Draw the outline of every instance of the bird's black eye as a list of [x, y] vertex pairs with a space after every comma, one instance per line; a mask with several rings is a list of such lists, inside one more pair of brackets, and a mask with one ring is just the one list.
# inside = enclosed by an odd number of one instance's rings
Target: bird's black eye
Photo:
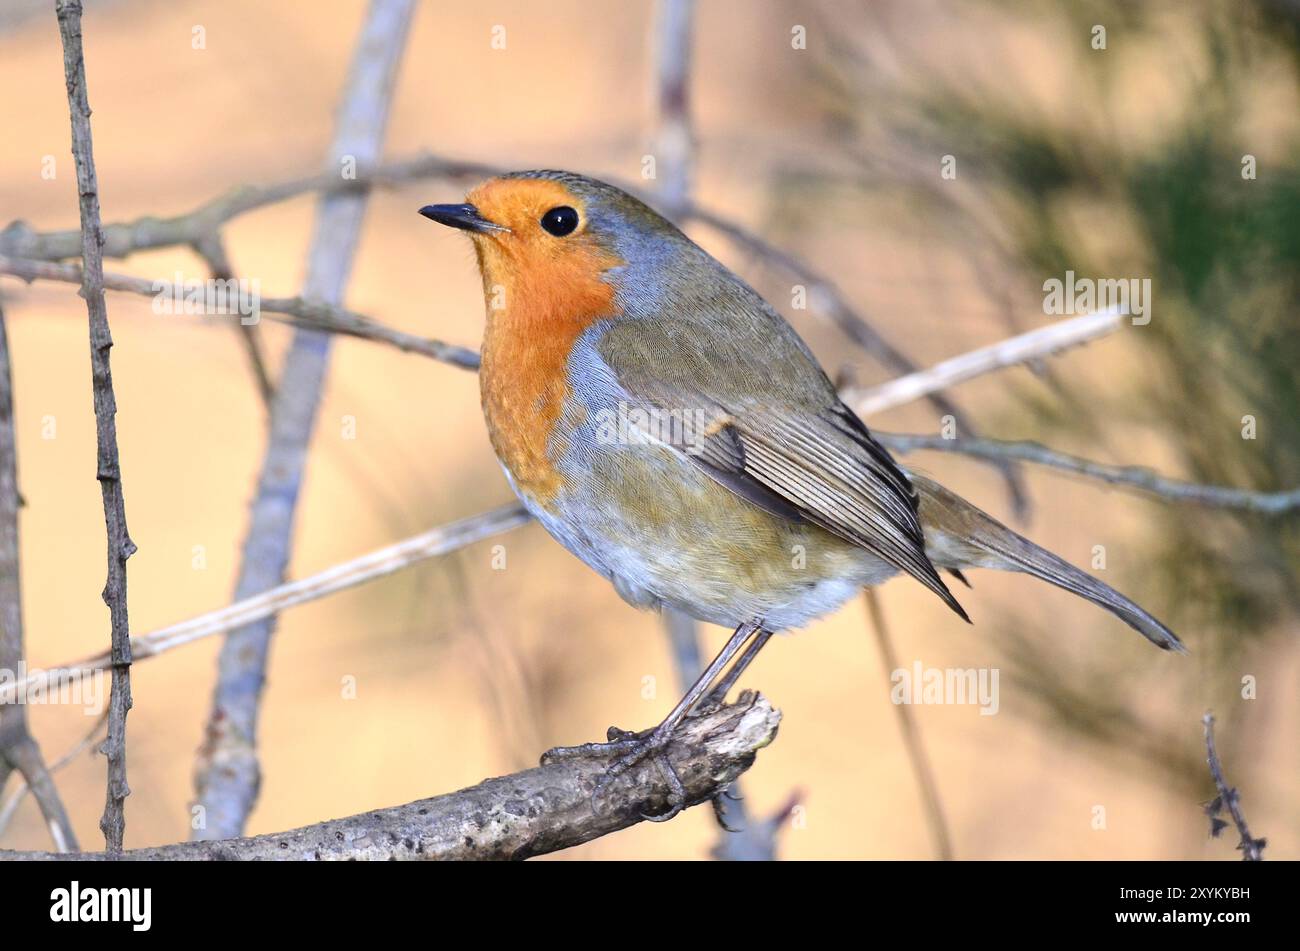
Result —
[[541, 225], [549, 234], [559, 237], [567, 236], [575, 230], [579, 222], [579, 214], [574, 208], [567, 206], [557, 206], [547, 211], [540, 220]]

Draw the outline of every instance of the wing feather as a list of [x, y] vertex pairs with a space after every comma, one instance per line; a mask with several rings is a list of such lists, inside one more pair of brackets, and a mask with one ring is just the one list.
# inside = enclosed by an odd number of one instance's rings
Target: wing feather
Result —
[[[625, 398], [644, 408], [709, 420], [703, 431], [690, 432], [675, 446], [721, 485], [782, 518], [807, 521], [871, 553], [923, 583], [963, 618], [969, 620], [925, 553], [916, 492], [906, 476], [857, 416], [841, 402], [832, 385], [796, 333], [748, 287], [737, 282], [713, 287], [712, 304], [725, 333], [684, 316], [610, 322], [595, 346]], [[694, 301], [680, 300], [677, 315], [690, 314]]]

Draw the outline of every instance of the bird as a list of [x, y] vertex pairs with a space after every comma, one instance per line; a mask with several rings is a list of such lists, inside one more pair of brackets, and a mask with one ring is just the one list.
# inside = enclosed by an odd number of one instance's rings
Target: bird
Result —
[[724, 647], [660, 724], [637, 734], [611, 727], [606, 741], [550, 750], [543, 762], [574, 756], [608, 757], [601, 784], [653, 756], [673, 793], [660, 821], [679, 813], [685, 793], [663, 751], [686, 716], [719, 703], [774, 633], [796, 629], [839, 608], [860, 591], [904, 574], [924, 586], [967, 623], [970, 619], [939, 571], [963, 581], [970, 567], [1024, 572], [1104, 607], [1163, 650], [1186, 652], [1172, 630], [1124, 595], [1014, 531], [932, 479], [899, 466], [849, 406], [795, 329], [749, 285], [647, 204], [615, 185], [565, 170], [529, 170], [498, 175], [473, 188], [461, 203], [425, 205], [419, 214], [470, 236], [482, 281], [486, 313], [479, 377], [482, 408], [492, 447], [516, 496], [553, 538], [611, 583], [622, 599], [639, 608], [675, 608], [689, 617], [735, 629]]

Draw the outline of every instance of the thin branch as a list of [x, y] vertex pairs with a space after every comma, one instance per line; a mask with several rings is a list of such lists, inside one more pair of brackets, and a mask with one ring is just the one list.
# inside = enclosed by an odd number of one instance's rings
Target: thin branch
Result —
[[[4, 314], [0, 307], [0, 670], [15, 672], [21, 669], [24, 656], [19, 533], [19, 509], [21, 502], [17, 479], [16, 442], [11, 364]], [[17, 769], [21, 775], [22, 788], [31, 788], [59, 851], [76, 850], [78, 845], [70, 820], [47, 770], [39, 748], [29, 731], [25, 706], [17, 699], [0, 705], [0, 790], [9, 771]]]
[[927, 369], [912, 373], [872, 388], [851, 387], [842, 393], [843, 398], [859, 415], [866, 416], [921, 398], [981, 375], [1059, 353], [1066, 349], [1098, 339], [1120, 329], [1124, 315], [1118, 308], [1059, 321], [1043, 328], [1027, 332], [946, 360]]
[[[242, 185], [191, 211], [172, 217], [145, 216], [129, 222], [104, 225], [104, 256], [121, 259], [137, 252], [171, 247], [199, 245], [232, 219], [253, 211], [310, 194], [331, 195], [340, 194], [361, 195], [377, 187], [394, 186], [436, 178], [469, 179], [488, 177], [502, 171], [497, 167], [474, 161], [463, 161], [425, 153], [408, 159], [367, 167], [358, 164], [355, 178], [343, 178], [336, 169], [267, 186]], [[55, 261], [81, 256], [79, 231], [38, 232], [19, 220], [0, 230], [0, 254], [27, 259]]]
[[[257, 311], [271, 319], [300, 328], [333, 333], [385, 343], [405, 352], [417, 353], [460, 368], [475, 370], [479, 367], [479, 354], [472, 349], [449, 344], [394, 329], [348, 309], [316, 300], [307, 300], [302, 297], [260, 298]], [[73, 264], [61, 264], [0, 256], [0, 274], [8, 274], [27, 281], [44, 280], [80, 284], [82, 279], [80, 266]], [[105, 289], [170, 300], [184, 294], [184, 286], [179, 288], [172, 282], [110, 273], [103, 276]]]
[[[458, 792], [275, 834], [249, 838], [181, 843], [126, 852], [123, 858], [143, 860], [389, 860], [393, 859], [516, 860], [572, 847], [633, 825], [666, 809], [671, 788], [653, 761], [634, 768], [610, 784], [592, 804], [592, 790], [607, 765], [599, 758], [566, 760], [491, 780]], [[746, 691], [736, 703], [685, 722], [666, 752], [684, 785], [687, 804], [707, 802], [753, 764], [758, 751], [774, 740], [781, 716], [764, 697]], [[0, 851], [0, 861], [59, 858], [49, 853]], [[68, 858], [95, 859], [96, 854], [78, 854]]]
[[[936, 780], [910, 705], [905, 703], [895, 703], [901, 733], [921, 796], [923, 809], [938, 857], [948, 862], [954, 858], [950, 834]], [[878, 594], [872, 587], [864, 588], [864, 596], [887, 682], [892, 682], [892, 673], [899, 668]]]
[[[108, 718], [108, 711], [106, 708], [85, 735], [69, 750], [48, 768], [49, 778], [61, 770], [94, 745]], [[0, 838], [4, 834], [27, 793], [34, 792], [40, 802], [40, 791], [23, 778], [15, 787], [9, 797], [0, 807]], [[77, 851], [78, 847], [74, 840], [67, 848], [60, 847], [58, 851]], [[56, 843], [59, 835], [63, 834], [61, 829], [56, 835]]]
[[1010, 459], [1042, 465], [1143, 492], [1174, 502], [1245, 511], [1268, 516], [1278, 516], [1300, 510], [1300, 488], [1275, 492], [1267, 492], [1193, 483], [1164, 477], [1144, 467], [1103, 464], [1054, 450], [1032, 441], [1003, 441], [984, 439], [946, 439], [940, 436], [912, 434], [899, 434], [874, 431], [876, 438], [890, 450], [902, 454], [918, 450], [933, 450], [958, 453], [984, 459]]
[[[883, 338], [868, 321], [855, 311], [835, 284], [796, 256], [777, 247], [757, 234], [722, 216], [692, 203], [684, 211], [685, 217], [705, 225], [765, 262], [783, 270], [806, 287], [808, 304], [813, 310], [823, 313], [851, 340], [886, 366], [899, 372], [908, 373], [916, 370], [916, 365], [904, 354]], [[941, 411], [950, 412], [951, 406], [944, 406]]]
[[[132, 638], [132, 649], [136, 663], [198, 640], [224, 633], [277, 614], [286, 608], [318, 599], [398, 571], [419, 562], [455, 551], [478, 541], [526, 524], [531, 518], [521, 505], [516, 503], [440, 527], [332, 567], [301, 580], [290, 582], [199, 616]], [[29, 670], [25, 680], [0, 685], [0, 705], [10, 703], [22, 691], [38, 690], [47, 692], [111, 665], [110, 655], [105, 652], [48, 670]]]
[[1218, 795], [1204, 808], [1211, 821], [1211, 834], [1217, 837], [1227, 823], [1218, 817], [1225, 806], [1241, 838], [1238, 848], [1243, 854], [1243, 861], [1262, 861], [1262, 849], [1267, 845], [1266, 839], [1255, 839], [1251, 834], [1240, 806], [1238, 791], [1227, 784], [1215, 746], [1213, 731], [1214, 718], [1208, 711], [1202, 719], [1207, 750], [1207, 761]]
[[[263, 349], [258, 324], [241, 320], [236, 325], [238, 335], [248, 357], [250, 369], [265, 407], [269, 410], [274, 398], [274, 386]], [[193, 249], [207, 264], [210, 278], [214, 281], [236, 281], [226, 250], [224, 240], [220, 232], [214, 232], [195, 244]]]
[[111, 337], [104, 294], [98, 187], [95, 171], [81, 27], [82, 6], [79, 0], [56, 0], [56, 11], [64, 53], [64, 69], [68, 96], [80, 208], [82, 258], [84, 262], [82, 293], [88, 307], [93, 391], [97, 439], [97, 478], [100, 484], [106, 525], [108, 573], [103, 598], [110, 610], [112, 677], [108, 736], [103, 747], [108, 761], [105, 811], [100, 822], [109, 855], [121, 853], [125, 826], [124, 799], [131, 793], [127, 781], [125, 740], [126, 718], [131, 705], [130, 674], [131, 655], [127, 601], [127, 559], [137, 550], [127, 531], [115, 422], [116, 406], [110, 366]]
[[[236, 601], [274, 588], [283, 580], [290, 555], [297, 500], [328, 366], [331, 338], [317, 330], [297, 329], [271, 406], [268, 442], [244, 547]], [[221, 649], [212, 706], [195, 774], [196, 798], [205, 818], [193, 834], [201, 840], [239, 836], [257, 798], [261, 778], [256, 746], [257, 727], [274, 618], [265, 618], [229, 633]], [[369, 167], [379, 160], [393, 89], [414, 6], [413, 0], [371, 0], [345, 86], [327, 166], [344, 175], [354, 166]], [[319, 201], [302, 297], [332, 305], [340, 304], [351, 267], [367, 200], [364, 193], [328, 194]]]
[[249, 367], [263, 405], [268, 411], [273, 404], [275, 389], [266, 357], [258, 324], [246, 324], [240, 320], [235, 326], [248, 359]]
[[56, 849], [60, 852], [75, 852], [79, 846], [69, 818], [62, 804], [52, 777], [52, 771], [47, 769], [39, 748], [34, 739], [29, 735], [20, 739], [7, 750], [7, 755], [22, 777], [26, 788], [30, 790], [36, 799]]

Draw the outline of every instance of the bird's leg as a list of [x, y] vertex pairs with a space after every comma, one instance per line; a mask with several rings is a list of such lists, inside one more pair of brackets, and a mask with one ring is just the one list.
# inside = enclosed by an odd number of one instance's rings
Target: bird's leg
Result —
[[544, 765], [559, 759], [614, 755], [618, 756], [597, 781], [592, 795], [593, 801], [606, 784], [649, 756], [653, 756], [669, 781], [671, 787], [669, 811], [663, 815], [645, 818], [663, 822], [676, 815], [684, 806], [684, 789], [673, 767], [662, 754], [675, 730], [700, 700], [707, 694], [727, 665], [752, 637], [761, 637], [765, 634], [761, 621], [750, 621], [738, 626], [728, 642], [662, 722], [653, 729], [639, 733], [632, 733], [611, 727], [605, 743], [589, 743], [571, 747], [557, 747], [544, 754], [541, 761]]
[[[720, 681], [700, 703], [696, 709], [699, 714], [715, 709], [725, 702], [727, 695], [743, 673], [772, 636], [772, 631], [763, 628], [752, 641]], [[743, 798], [732, 792], [732, 786], [712, 797], [712, 805], [717, 823], [724, 831], [735, 833], [743, 830], [733, 827], [727, 820], [727, 800], [738, 801]]]
[[715, 687], [710, 691], [700, 703], [697, 709], [701, 712], [711, 711], [724, 703], [729, 692], [771, 637], [774, 632], [761, 628], [745, 650]]

